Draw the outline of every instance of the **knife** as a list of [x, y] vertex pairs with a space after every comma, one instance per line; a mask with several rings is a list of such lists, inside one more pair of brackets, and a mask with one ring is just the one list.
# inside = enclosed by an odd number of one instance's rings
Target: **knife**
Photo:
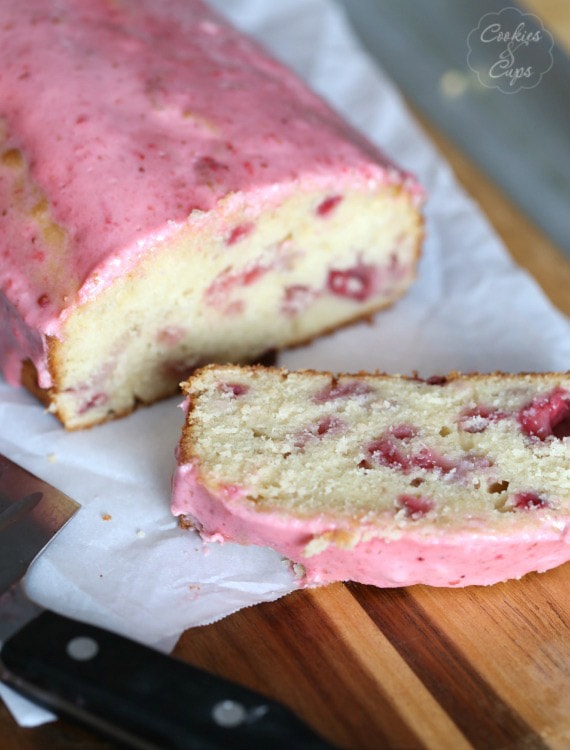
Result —
[[83, 724], [129, 747], [151, 750], [211, 750], [221, 748], [323, 749], [333, 747], [320, 738], [285, 707], [235, 683], [227, 681], [118, 635], [43, 609], [27, 598], [22, 581], [30, 564], [80, 507], [78, 503], [0, 454], [0, 644], [0, 680], [27, 697], [59, 714]]

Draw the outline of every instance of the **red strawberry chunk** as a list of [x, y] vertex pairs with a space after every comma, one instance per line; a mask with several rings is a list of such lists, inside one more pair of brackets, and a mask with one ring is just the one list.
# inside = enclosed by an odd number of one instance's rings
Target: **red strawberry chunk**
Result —
[[557, 388], [549, 395], [535, 398], [531, 403], [522, 408], [518, 416], [518, 420], [523, 431], [528, 435], [543, 440], [552, 435], [558, 438], [570, 436], [570, 393], [561, 388]]
[[239, 283], [243, 286], [248, 286], [256, 282], [260, 278], [267, 273], [268, 269], [261, 266], [255, 266], [251, 268], [246, 270], [245, 270], [240, 274], [238, 275]]
[[417, 435], [417, 428], [412, 425], [406, 424], [398, 424], [400, 425], [395, 425], [390, 428], [389, 431], [393, 436], [399, 440], [403, 440], [411, 438]]
[[367, 395], [373, 392], [372, 386], [362, 381], [350, 381], [326, 386], [320, 391], [315, 394], [312, 399], [314, 403], [320, 404], [334, 400], [348, 398], [353, 396], [358, 397]]
[[[388, 437], [384, 437], [370, 442], [365, 450], [371, 460], [378, 465], [382, 465], [396, 470], [407, 471], [410, 465], [408, 456], [403, 453], [398, 447], [396, 442]], [[369, 468], [369, 467], [363, 464], [363, 468]]]
[[268, 272], [269, 268], [257, 264], [253, 264], [248, 267], [238, 271], [227, 270], [218, 275], [205, 292], [205, 298], [208, 303], [216, 307], [227, 306], [227, 298], [234, 290], [252, 285], [256, 282]]
[[419, 452], [410, 457], [410, 467], [416, 467], [433, 471], [440, 471], [444, 474], [448, 474], [457, 468], [457, 463], [447, 457], [439, 455], [436, 451], [428, 448], [422, 448]]
[[396, 507], [399, 509], [404, 508], [406, 516], [414, 520], [421, 518], [431, 511], [433, 509], [434, 505], [432, 500], [423, 496], [419, 496], [408, 494], [403, 494], [398, 496], [396, 503]]
[[432, 449], [423, 447], [416, 451], [407, 449], [407, 441], [417, 435], [417, 428], [411, 425], [403, 424], [393, 426], [382, 436], [368, 444], [366, 451], [367, 455], [377, 464], [400, 470], [406, 473], [416, 468], [431, 470], [438, 470], [444, 473], [448, 473], [457, 468], [457, 462], [440, 455]]
[[464, 481], [469, 472], [486, 468], [492, 465], [492, 461], [488, 457], [465, 453], [455, 459], [441, 454], [434, 449], [426, 446], [417, 447], [409, 443], [410, 439], [417, 436], [418, 430], [413, 425], [401, 424], [392, 427], [380, 437], [371, 441], [366, 447], [364, 451], [366, 457], [359, 464], [359, 468], [371, 469], [375, 466], [384, 466], [408, 474], [418, 469], [445, 475], [453, 474], [457, 481]]
[[[379, 438], [371, 441], [366, 448], [365, 452], [372, 461], [378, 464], [406, 472], [411, 468], [413, 460], [413, 456], [401, 449], [406, 449], [409, 440], [417, 435], [417, 428], [412, 425], [406, 424], [398, 424], [393, 426]], [[370, 468], [368, 460], [361, 463], [361, 468]]]
[[251, 222], [247, 222], [236, 226], [232, 229], [226, 240], [226, 245], [231, 246], [250, 235], [253, 230], [255, 225]]
[[218, 389], [221, 393], [229, 395], [232, 397], [238, 397], [246, 394], [250, 389], [248, 385], [240, 383], [232, 383], [220, 382], [218, 385]]
[[524, 510], [531, 510], [548, 507], [549, 504], [547, 499], [533, 492], [523, 492], [515, 495], [512, 500], [513, 506], [514, 508]]
[[332, 415], [328, 415], [323, 417], [316, 423], [302, 429], [295, 438], [294, 445], [299, 448], [304, 448], [311, 439], [317, 438], [321, 438], [328, 434], [340, 434], [346, 430], [346, 423], [342, 420]]
[[330, 415], [323, 418], [318, 422], [316, 434], [320, 436], [330, 433], [337, 433], [339, 429], [345, 426], [344, 422], [338, 418]]
[[329, 401], [335, 401], [341, 398], [349, 398], [352, 396], [366, 396], [373, 392], [373, 388], [362, 380], [352, 380], [347, 383], [336, 383], [332, 385], [328, 385], [313, 396], [313, 401], [317, 404], [323, 404]]
[[349, 299], [360, 302], [365, 301], [372, 297], [378, 291], [379, 283], [379, 274], [377, 266], [361, 263], [351, 268], [342, 270], [332, 269], [328, 275], [327, 286], [329, 290], [333, 295]]
[[338, 205], [342, 200], [344, 196], [338, 195], [334, 195], [326, 198], [318, 205], [316, 211], [317, 215], [321, 217], [325, 217], [329, 215]]

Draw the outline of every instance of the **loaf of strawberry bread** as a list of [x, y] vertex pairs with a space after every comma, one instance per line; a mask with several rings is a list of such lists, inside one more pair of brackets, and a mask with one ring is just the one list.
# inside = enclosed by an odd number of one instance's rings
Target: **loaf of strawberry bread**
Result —
[[250, 362], [266, 352], [299, 343], [387, 306], [403, 294], [413, 280], [421, 238], [421, 190], [414, 178], [398, 169], [295, 76], [197, 0], [27, 1], [0, 4], [0, 363], [6, 380], [32, 388], [69, 429], [88, 426], [129, 412], [136, 406], [176, 392], [179, 381], [200, 364], [211, 362]]
[[184, 525], [197, 529], [204, 539], [271, 546], [294, 563], [305, 583], [318, 584], [339, 580], [352, 580], [380, 586], [423, 584], [454, 587], [492, 583], [557, 566], [570, 560], [570, 374], [454, 375], [427, 380], [385, 375], [350, 375], [231, 366], [203, 368], [185, 384], [187, 417], [178, 452], [178, 465], [173, 482], [172, 509]]

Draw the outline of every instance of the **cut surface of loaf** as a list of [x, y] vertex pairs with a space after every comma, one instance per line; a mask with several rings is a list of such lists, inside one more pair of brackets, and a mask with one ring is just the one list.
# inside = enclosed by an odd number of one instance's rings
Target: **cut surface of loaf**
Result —
[[137, 404], [176, 393], [179, 381], [201, 363], [252, 361], [266, 352], [299, 343], [391, 304], [404, 293], [414, 278], [421, 237], [421, 189], [290, 72], [196, 0], [124, 0], [120, 3], [30, 0], [25, 3], [2, 3], [0, 14], [0, 362], [8, 382], [28, 384], [68, 428], [85, 427], [128, 412]]
[[383, 586], [396, 586], [420, 583], [441, 586], [488, 584], [551, 568], [570, 560], [570, 374], [532, 374], [452, 375], [427, 380], [378, 374], [336, 375], [311, 371], [294, 372], [266, 367], [204, 367], [185, 383], [187, 417], [178, 451], [178, 465], [173, 482], [172, 511], [187, 525], [197, 528], [204, 538], [270, 546], [303, 568], [307, 583], [352, 580]]

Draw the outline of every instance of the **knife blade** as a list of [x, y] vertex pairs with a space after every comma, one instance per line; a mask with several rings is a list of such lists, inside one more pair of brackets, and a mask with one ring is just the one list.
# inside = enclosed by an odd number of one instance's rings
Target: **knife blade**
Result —
[[80, 504], [0, 454], [0, 644], [0, 680], [32, 700], [130, 747], [148, 750], [211, 750], [219, 748], [332, 748], [284, 706], [242, 686], [215, 676], [121, 636], [43, 609], [27, 598], [22, 582], [28, 567], [50, 541], [73, 518]]

